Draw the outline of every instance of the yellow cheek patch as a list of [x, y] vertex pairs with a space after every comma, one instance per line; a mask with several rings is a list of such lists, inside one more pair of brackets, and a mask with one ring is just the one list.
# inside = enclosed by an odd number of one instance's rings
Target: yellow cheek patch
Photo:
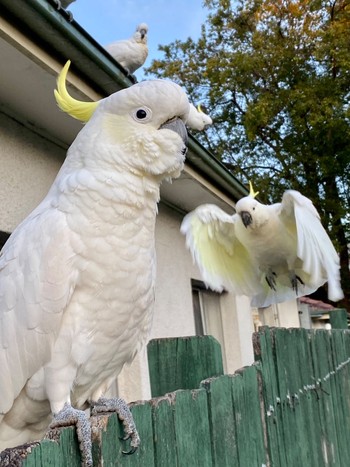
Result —
[[102, 120], [102, 127], [108, 137], [109, 140], [113, 142], [114, 141], [119, 144], [120, 144], [129, 139], [131, 132], [131, 128], [130, 123], [127, 118], [119, 115], [108, 113], [106, 113], [101, 116]]

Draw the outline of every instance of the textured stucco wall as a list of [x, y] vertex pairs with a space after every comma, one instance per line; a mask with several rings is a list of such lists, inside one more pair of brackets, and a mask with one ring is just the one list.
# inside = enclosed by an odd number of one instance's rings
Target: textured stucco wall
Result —
[[14, 119], [1, 112], [0, 114], [0, 231], [11, 232], [44, 197], [52, 183], [64, 159], [66, 151], [53, 143], [30, 130]]

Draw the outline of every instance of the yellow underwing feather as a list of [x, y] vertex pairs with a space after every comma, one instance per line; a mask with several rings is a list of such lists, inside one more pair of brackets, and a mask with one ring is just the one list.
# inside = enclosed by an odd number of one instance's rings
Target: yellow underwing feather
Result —
[[60, 73], [57, 80], [57, 91], [55, 88], [54, 92], [55, 98], [58, 105], [61, 110], [67, 113], [71, 116], [85, 123], [90, 119], [100, 101], [94, 102], [88, 102], [80, 101], [72, 97], [68, 92], [66, 86], [66, 79], [69, 67], [71, 62], [68, 60], [63, 68]]

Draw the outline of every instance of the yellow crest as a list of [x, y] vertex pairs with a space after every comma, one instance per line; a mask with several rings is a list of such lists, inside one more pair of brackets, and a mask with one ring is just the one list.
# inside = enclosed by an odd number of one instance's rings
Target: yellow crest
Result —
[[201, 104], [198, 104], [197, 109], [197, 110], [199, 113], [203, 113], [203, 110], [201, 108]]
[[94, 112], [99, 102], [88, 102], [80, 101], [70, 96], [67, 90], [66, 85], [66, 79], [69, 67], [71, 62], [68, 60], [63, 68], [60, 73], [57, 80], [57, 91], [55, 88], [54, 92], [55, 98], [58, 105], [61, 110], [67, 113], [71, 116], [85, 123], [90, 119]]
[[253, 198], [255, 198], [259, 193], [260, 192], [255, 192], [253, 188], [252, 183], [249, 181], [250, 192], [249, 195], [250, 196]]

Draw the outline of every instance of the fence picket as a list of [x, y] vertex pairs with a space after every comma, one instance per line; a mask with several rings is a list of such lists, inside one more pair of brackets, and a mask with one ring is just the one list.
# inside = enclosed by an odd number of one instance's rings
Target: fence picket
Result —
[[151, 402], [153, 409], [152, 408], [153, 424], [154, 440], [155, 458], [155, 467], [164, 467], [177, 466], [176, 434], [174, 421], [175, 403], [175, 393], [166, 396], [154, 399]]
[[176, 436], [176, 444], [178, 463], [178, 467], [212, 467], [211, 442], [207, 398], [207, 392], [203, 389], [197, 390], [181, 390], [176, 393], [175, 410], [175, 415], [174, 419]]
[[179, 389], [193, 389], [199, 387], [201, 381], [206, 378], [223, 374], [223, 367], [221, 349], [220, 345], [216, 339], [211, 336], [193, 336], [191, 337], [156, 339], [150, 341], [147, 347], [150, 372], [150, 377], [152, 397], [157, 397]]
[[[212, 338], [185, 338], [161, 340], [150, 344], [151, 370], [157, 372], [153, 377], [155, 392], [166, 387], [178, 390], [156, 399], [130, 404], [141, 438], [141, 448], [131, 456], [122, 455], [122, 450], [128, 450], [128, 443], [119, 439], [122, 434], [121, 424], [115, 415], [92, 416], [94, 465], [108, 467], [116, 466], [131, 467], [263, 467], [298, 467], [302, 466], [335, 467], [350, 465], [350, 331], [342, 329], [325, 330], [281, 329], [263, 327], [253, 338], [256, 363], [231, 375], [218, 376], [221, 360], [217, 352], [217, 342]], [[72, 427], [58, 430], [58, 442], [47, 441], [5, 451], [0, 456], [0, 465], [35, 467], [81, 466], [75, 431]], [[169, 380], [156, 381], [162, 370]], [[190, 381], [196, 381], [198, 389], [186, 388]], [[207, 378], [199, 385], [201, 375]], [[213, 351], [215, 355], [204, 355]]]
[[202, 386], [207, 390], [210, 416], [211, 439], [213, 455], [213, 465], [216, 467], [228, 467], [234, 465], [238, 465], [238, 452], [235, 416], [232, 395], [232, 376], [226, 375], [221, 377], [208, 379], [202, 382]]

